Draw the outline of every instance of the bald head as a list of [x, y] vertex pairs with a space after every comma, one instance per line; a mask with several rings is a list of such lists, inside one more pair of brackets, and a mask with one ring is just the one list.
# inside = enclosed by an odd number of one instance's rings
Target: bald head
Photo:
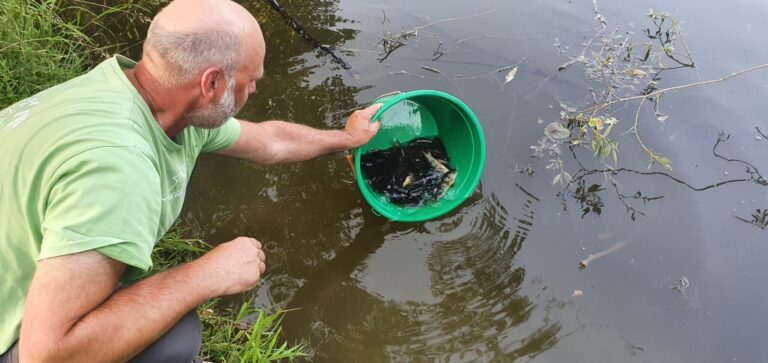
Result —
[[230, 0], [175, 0], [157, 14], [150, 26], [144, 48], [144, 59], [150, 59], [148, 66], [150, 72], [160, 81], [170, 86], [190, 81], [201, 74], [206, 69], [212, 67], [220, 67], [228, 77], [232, 76], [244, 62], [263, 62], [265, 51], [265, 44], [261, 30], [256, 20], [246, 9]]

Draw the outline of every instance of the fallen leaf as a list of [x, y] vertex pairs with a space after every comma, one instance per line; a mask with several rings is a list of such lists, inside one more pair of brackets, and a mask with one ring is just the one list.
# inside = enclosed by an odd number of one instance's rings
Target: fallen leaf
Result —
[[582, 290], [578, 289], [576, 290], [574, 290], [571, 296], [572, 297], [579, 297], [584, 295], [584, 292]]
[[577, 108], [564, 102], [560, 101], [558, 101], [561, 108], [563, 110], [570, 113], [574, 113], [578, 111]]
[[504, 84], [506, 84], [512, 81], [515, 77], [518, 70], [518, 67], [513, 67], [506, 76]]
[[594, 118], [590, 118], [588, 122], [588, 125], [598, 131], [603, 129], [603, 122], [600, 118], [592, 117]]
[[545, 135], [551, 139], [555, 141], [561, 141], [567, 139], [570, 135], [570, 130], [561, 123], [559, 122], [554, 122], [549, 124], [545, 128]]
[[631, 77], [636, 78], [642, 78], [647, 76], [647, 72], [644, 71], [640, 69], [634, 68], [626, 71], [626, 74]]

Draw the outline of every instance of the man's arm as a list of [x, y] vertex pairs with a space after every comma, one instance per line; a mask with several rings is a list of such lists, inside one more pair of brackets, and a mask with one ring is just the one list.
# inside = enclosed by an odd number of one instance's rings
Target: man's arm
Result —
[[212, 297], [240, 292], [253, 288], [264, 270], [264, 255], [259, 242], [251, 238], [242, 237], [218, 246], [197, 260], [168, 271], [157, 274], [134, 285], [115, 291], [115, 287], [126, 266], [95, 251], [85, 252], [46, 259], [39, 262], [27, 296], [19, 341], [21, 362], [105, 362], [126, 361], [147, 347], [169, 329], [186, 313], [204, 301]]
[[382, 104], [376, 104], [365, 109], [356, 111], [351, 115], [344, 130], [320, 130], [298, 124], [281, 121], [268, 121], [257, 123], [240, 121], [241, 129], [240, 136], [234, 145], [217, 153], [224, 155], [252, 161], [262, 164], [269, 164], [293, 162], [307, 160], [329, 153], [345, 150], [363, 145], [369, 141], [379, 129], [379, 122], [371, 123], [371, 119]]

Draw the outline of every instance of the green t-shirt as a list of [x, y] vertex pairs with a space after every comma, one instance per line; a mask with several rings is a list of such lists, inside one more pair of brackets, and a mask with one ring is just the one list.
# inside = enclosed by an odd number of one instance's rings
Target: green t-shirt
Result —
[[228, 148], [239, 138], [240, 128], [235, 118], [216, 129], [186, 128], [172, 140], [166, 135], [152, 116], [149, 108], [124, 74], [123, 69], [136, 66], [130, 59], [118, 55], [105, 61], [88, 73], [21, 101], [0, 112], [0, 257], [0, 354], [8, 349], [18, 337], [24, 303], [37, 260], [95, 249], [128, 265], [127, 275], [145, 274], [152, 266], [151, 251], [155, 243], [170, 227], [180, 213], [188, 181], [198, 154]]

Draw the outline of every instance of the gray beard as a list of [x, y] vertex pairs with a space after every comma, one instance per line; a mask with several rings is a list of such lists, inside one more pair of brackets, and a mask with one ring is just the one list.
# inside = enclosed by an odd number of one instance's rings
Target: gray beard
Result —
[[221, 99], [217, 104], [207, 106], [201, 109], [188, 112], [184, 117], [190, 125], [208, 129], [217, 128], [223, 125], [227, 120], [236, 115], [239, 111], [235, 104], [234, 83], [234, 77], [227, 77], [227, 88]]

